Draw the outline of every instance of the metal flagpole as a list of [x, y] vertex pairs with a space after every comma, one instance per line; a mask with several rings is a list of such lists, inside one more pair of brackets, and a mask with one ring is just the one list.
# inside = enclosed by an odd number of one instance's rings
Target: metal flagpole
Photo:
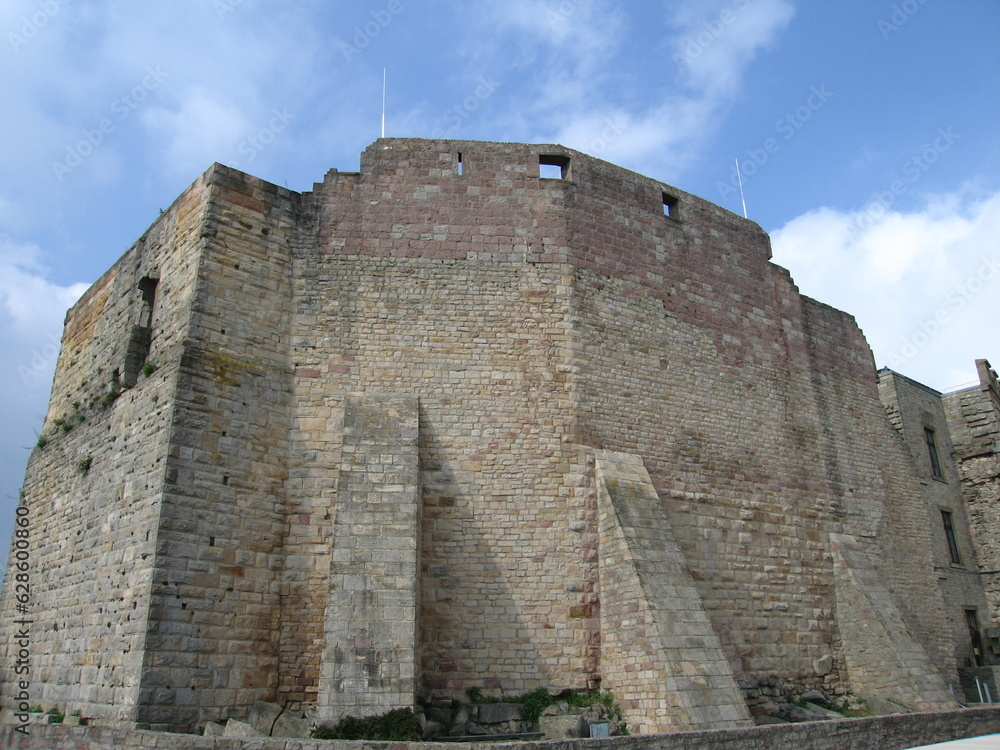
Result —
[[747, 213], [744, 194], [740, 172], [738, 158], [735, 159], [738, 181], [741, 195], [741, 199], [744, 217], [744, 218], [748, 218]]

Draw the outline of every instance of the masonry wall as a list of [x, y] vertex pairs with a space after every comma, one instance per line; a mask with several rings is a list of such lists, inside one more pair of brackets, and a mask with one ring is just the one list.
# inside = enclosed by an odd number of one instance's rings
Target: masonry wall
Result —
[[[973, 610], [984, 628], [991, 618], [982, 584], [977, 556], [963, 499], [959, 473], [941, 394], [890, 371], [881, 371], [879, 379], [879, 392], [890, 419], [896, 428], [912, 459], [912, 473], [917, 476], [932, 524], [933, 532], [932, 544], [933, 560], [955, 646], [955, 666], [965, 678], [972, 674], [966, 669], [977, 665], [966, 621], [966, 611]], [[949, 549], [942, 512], [949, 514], [957, 547], [957, 561]], [[935, 474], [925, 429], [932, 430], [939, 470]], [[968, 699], [978, 701], [978, 693], [973, 684]], [[990, 659], [981, 648], [980, 658]]]
[[[184, 193], [98, 282], [69, 310], [49, 406], [38, 444], [29, 461], [23, 497], [30, 523], [30, 602], [26, 616], [31, 622], [31, 702], [78, 711], [109, 723], [136, 721], [155, 553], [179, 354], [187, 329], [198, 259], [190, 250], [198, 244], [202, 217], [206, 209], [205, 182], [200, 180]], [[127, 389], [121, 385], [133, 327], [152, 324], [146, 363], [156, 368]], [[17, 562], [10, 558], [3, 602], [3, 650], [10, 647], [14, 617], [10, 583]], [[12, 702], [14, 661], [6, 653], [0, 696], [5, 706]], [[139, 285], [143, 278], [159, 278], [150, 322]]]
[[[300, 296], [295, 358], [298, 417], [295, 434], [316, 484], [332, 495], [331, 473], [340, 449], [338, 433], [346, 391], [420, 395], [420, 457], [423, 498], [420, 638], [425, 686], [460, 697], [468, 686], [521, 692], [545, 685], [564, 687], [587, 685], [589, 644], [587, 611], [582, 604], [587, 536], [569, 528], [580, 512], [577, 486], [586, 472], [586, 458], [562, 442], [570, 415], [565, 396], [562, 268], [526, 263], [518, 222], [534, 223], [531, 206], [546, 199], [538, 178], [514, 175], [520, 187], [495, 188], [518, 163], [503, 157], [486, 173], [487, 148], [459, 180], [448, 152], [416, 155], [383, 170], [377, 163], [362, 177], [334, 174], [315, 194], [320, 240], [317, 258], [309, 258], [310, 288]], [[309, 518], [329, 525], [329, 498]], [[319, 652], [314, 634], [302, 634], [312, 642], [311, 654]], [[311, 580], [322, 586], [322, 571]]]
[[989, 603], [989, 620], [1000, 620], [1000, 389], [995, 372], [987, 360], [976, 360], [980, 382], [978, 386], [944, 396], [944, 404], [964, 494], [967, 504], [974, 545], [981, 568], [981, 575]]
[[285, 524], [284, 485], [287, 475], [287, 443], [290, 424], [291, 373], [288, 363], [291, 292], [289, 239], [297, 205], [292, 193], [217, 164], [205, 176], [209, 191], [202, 229], [198, 275], [192, 296], [190, 330], [178, 363], [178, 381], [160, 516], [138, 720], [142, 726], [183, 732], [204, 721], [243, 716], [255, 700], [274, 700], [278, 691], [278, 638], [281, 631], [281, 544]]
[[[935, 584], [933, 569], [911, 546], [912, 539], [929, 539], [930, 529], [915, 484], [897, 476], [905, 456], [882, 445], [891, 436], [875, 394], [870, 351], [851, 317], [801, 296], [783, 271], [770, 264], [767, 238], [758, 228], [696, 198], [594, 160], [587, 160], [565, 190], [565, 202], [574, 204], [570, 229], [575, 257], [573, 308], [574, 368], [571, 378], [578, 415], [574, 439], [593, 446], [643, 456], [722, 644], [749, 698], [756, 704], [794, 688], [844, 689], [847, 679], [836, 621], [829, 533], [844, 530], [863, 538], [867, 563], [879, 570], [899, 603], [922, 601], [904, 618], [937, 664], [950, 647], [940, 600], [923, 593]], [[673, 217], [664, 216], [659, 204], [665, 191], [679, 199]], [[927, 705], [949, 702], [938, 689]]]
[[[812, 686], [839, 693], [859, 685], [872, 691], [926, 708], [951, 705], [939, 666], [955, 664], [954, 639], [928, 550], [936, 532], [907, 450], [878, 403], [870, 351], [851, 317], [799, 295], [786, 272], [770, 263], [767, 237], [757, 226], [672, 187], [557, 146], [381, 139], [362, 154], [361, 173], [332, 172], [303, 196], [216, 164], [74, 309], [62, 355], [49, 420], [72, 404], [77, 360], [93, 371], [95, 399], [144, 359], [158, 366], [83, 423], [35, 453], [26, 488], [29, 503], [37, 481], [42, 531], [37, 569], [46, 572], [44, 607], [63, 614], [71, 636], [39, 635], [47, 656], [45, 697], [71, 710], [85, 682], [90, 716], [182, 731], [212, 719], [241, 718], [254, 699], [327, 706], [339, 673], [331, 640], [356, 611], [338, 581], [346, 540], [381, 536], [340, 519], [340, 493], [351, 492], [348, 402], [364, 398], [417, 404], [418, 496], [409, 497], [420, 580], [407, 592], [418, 612], [414, 642], [401, 644], [423, 689], [458, 698], [471, 687], [491, 694], [597, 687], [603, 680], [601, 567], [595, 449], [631, 455], [648, 471], [647, 512], [662, 504], [661, 526], [676, 539], [675, 568], [686, 567], [719, 674], [736, 678], [752, 708]], [[75, 542], [62, 497], [93, 497]], [[654, 621], [672, 608], [663, 580], [644, 585]], [[95, 451], [90, 474], [74, 473], [72, 459], [89, 445]], [[563, 164], [563, 180], [539, 177], [539, 160]], [[360, 631], [344, 642], [363, 659], [372, 649]], [[75, 673], [76, 660], [118, 658], [124, 660]], [[93, 562], [61, 568], [64, 550]], [[150, 288], [155, 287], [152, 327], [143, 325]], [[372, 667], [364, 679], [389, 680], [392, 670]], [[357, 488], [384, 481], [374, 467]], [[746, 720], [731, 704], [721, 721]], [[868, 637], [869, 617], [879, 619], [880, 635]], [[108, 572], [113, 590], [97, 591]]]

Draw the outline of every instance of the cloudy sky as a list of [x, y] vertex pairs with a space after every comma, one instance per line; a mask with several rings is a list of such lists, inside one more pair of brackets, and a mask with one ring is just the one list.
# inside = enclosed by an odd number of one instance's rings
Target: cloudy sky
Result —
[[3, 0], [0, 17], [0, 249], [0, 536], [6, 540], [18, 489], [44, 413], [65, 310], [201, 172], [217, 160], [295, 190], [307, 190], [331, 167], [356, 171], [360, 152], [380, 134], [382, 73], [387, 75], [386, 135], [565, 144], [677, 186], [742, 214], [734, 159], [740, 160], [748, 215], [772, 235], [775, 262], [787, 267], [804, 293], [857, 315], [879, 362], [943, 391], [972, 383], [978, 356], [1000, 365], [997, 319], [1000, 264], [1000, 4], [994, 0], [629, 0], [294, 0]]

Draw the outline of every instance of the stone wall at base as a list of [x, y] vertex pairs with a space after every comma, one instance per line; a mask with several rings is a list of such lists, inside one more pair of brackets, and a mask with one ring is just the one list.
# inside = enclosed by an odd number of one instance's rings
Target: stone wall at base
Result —
[[344, 419], [344, 438], [329, 581], [330, 590], [326, 620], [326, 642], [321, 669], [318, 721], [331, 723], [347, 715], [360, 716], [413, 707], [417, 690], [418, 669], [417, 614], [418, 605], [420, 500], [418, 442], [418, 399], [411, 397], [376, 395], [347, 395]]
[[732, 670], [706, 612], [648, 474], [639, 456], [598, 450], [596, 460], [599, 503], [601, 559], [600, 564], [603, 686], [613, 691], [638, 733], [730, 728], [751, 725], [751, 719]]
[[[1000, 707], [945, 712], [914, 714], [709, 731], [608, 738], [517, 743], [518, 750], [845, 750], [902, 750], [928, 744], [1000, 733]], [[386, 750], [492, 750], [513, 747], [508, 743], [397, 743], [350, 741], [216, 738], [101, 727], [73, 727], [58, 725], [32, 726], [30, 735], [22, 735], [9, 726], [0, 727], [0, 746], [12, 750], [280, 750]]]

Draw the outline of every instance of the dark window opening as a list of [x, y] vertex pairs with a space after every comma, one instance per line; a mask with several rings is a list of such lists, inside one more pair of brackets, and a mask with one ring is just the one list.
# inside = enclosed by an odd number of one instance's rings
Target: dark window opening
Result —
[[155, 292], [158, 281], [156, 278], [146, 276], [139, 280], [138, 287], [141, 293], [142, 309], [140, 317], [140, 325], [150, 328], [152, 327], [152, 319], [155, 296]]
[[933, 429], [925, 427], [924, 430], [926, 443], [928, 450], [930, 460], [932, 475], [934, 478], [943, 479], [943, 473], [936, 444], [935, 433]]
[[137, 284], [140, 295], [140, 310], [137, 323], [131, 326], [127, 343], [122, 371], [121, 384], [125, 387], [132, 387], [137, 383], [139, 374], [147, 360], [150, 349], [152, 336], [152, 325], [155, 297], [155, 290], [159, 279], [149, 276], [143, 276]]
[[460, 151], [457, 155], [456, 169], [456, 173], [460, 176], [464, 174], [464, 167], [463, 156]]
[[961, 564], [961, 559], [954, 529], [952, 512], [948, 511], [942, 510], [941, 513], [944, 530], [950, 558], [951, 562], [955, 564]]
[[965, 609], [965, 617], [971, 643], [974, 663], [977, 667], [984, 666], [983, 645], [982, 638], [976, 609]]
[[663, 191], [662, 196], [663, 215], [673, 219], [679, 219], [678, 208], [679, 200], [674, 196], [672, 196]]
[[539, 177], [547, 179], [568, 179], [570, 161], [568, 157], [556, 155], [539, 155]]

